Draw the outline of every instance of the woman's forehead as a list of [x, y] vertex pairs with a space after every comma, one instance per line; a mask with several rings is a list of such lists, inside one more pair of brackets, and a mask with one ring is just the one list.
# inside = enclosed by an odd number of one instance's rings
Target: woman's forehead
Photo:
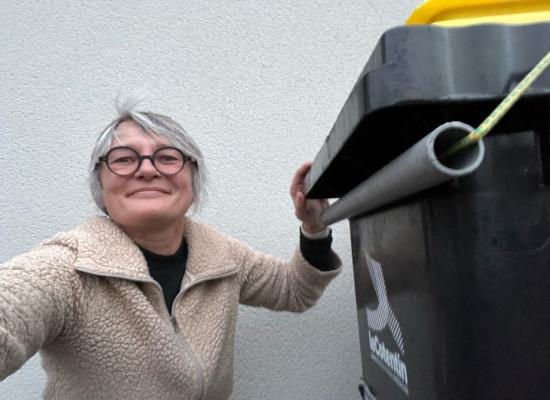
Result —
[[158, 147], [169, 144], [166, 139], [158, 135], [152, 135], [144, 132], [143, 128], [134, 122], [132, 121], [125, 121], [119, 124], [115, 130], [115, 134], [112, 139], [110, 147], [125, 146], [136, 148], [138, 150], [143, 147], [149, 147], [147, 146]]

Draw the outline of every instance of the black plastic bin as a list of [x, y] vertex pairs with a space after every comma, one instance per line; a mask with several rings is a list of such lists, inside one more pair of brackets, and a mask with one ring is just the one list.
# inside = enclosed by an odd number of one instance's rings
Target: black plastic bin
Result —
[[[486, 139], [485, 159], [475, 174], [447, 182], [350, 220], [363, 375], [368, 395], [379, 400], [550, 399], [550, 72], [546, 71]], [[316, 159], [307, 180], [308, 197], [340, 197], [442, 123], [458, 120], [476, 127], [502, 99], [550, 49], [550, 24], [515, 25], [489, 25], [453, 28], [423, 26], [395, 28], [384, 33]]]

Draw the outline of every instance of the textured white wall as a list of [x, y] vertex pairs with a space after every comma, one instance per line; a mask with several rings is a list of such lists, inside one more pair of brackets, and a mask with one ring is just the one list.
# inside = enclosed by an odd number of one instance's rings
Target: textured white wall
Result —
[[[211, 199], [199, 218], [261, 250], [288, 257], [297, 243], [298, 227], [287, 191], [292, 172], [305, 160], [314, 158], [380, 35], [391, 26], [401, 25], [420, 0], [278, 1], [199, 1], [67, 2], [50, 0], [39, 2], [2, 2], [0, 25], [0, 262], [25, 250], [58, 231], [71, 228], [95, 211], [86, 187], [86, 168], [91, 147], [101, 129], [114, 117], [113, 100], [118, 93], [144, 95], [144, 108], [174, 116], [195, 138], [206, 154], [211, 176]], [[235, 399], [358, 399], [357, 385], [361, 372], [348, 226], [344, 223], [334, 227], [334, 246], [342, 256], [346, 271], [331, 285], [316, 308], [299, 316], [248, 308], [241, 309], [236, 348]], [[19, 371], [0, 384], [0, 399], [40, 399], [45, 378], [36, 356]]]

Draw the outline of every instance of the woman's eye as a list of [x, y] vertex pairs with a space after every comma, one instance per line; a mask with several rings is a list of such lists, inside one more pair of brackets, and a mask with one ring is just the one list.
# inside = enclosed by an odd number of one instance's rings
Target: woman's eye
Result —
[[171, 156], [161, 156], [157, 159], [159, 159], [159, 161], [164, 163], [171, 162], [176, 162], [179, 160], [175, 157]]
[[112, 161], [112, 163], [121, 164], [128, 164], [133, 162], [133, 159], [130, 157], [120, 157], [122, 158], [117, 158]]

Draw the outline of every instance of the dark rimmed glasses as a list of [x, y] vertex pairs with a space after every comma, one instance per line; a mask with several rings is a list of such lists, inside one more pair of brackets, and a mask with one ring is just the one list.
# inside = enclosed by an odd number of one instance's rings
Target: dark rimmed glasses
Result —
[[163, 147], [158, 149], [151, 155], [140, 155], [135, 149], [125, 146], [111, 148], [104, 156], [99, 157], [97, 167], [101, 162], [105, 162], [109, 170], [113, 173], [120, 176], [125, 176], [133, 174], [140, 169], [142, 163], [145, 159], [149, 159], [157, 171], [165, 175], [173, 175], [182, 170], [187, 161], [192, 161], [191, 157], [184, 155], [182, 151], [174, 147]]

